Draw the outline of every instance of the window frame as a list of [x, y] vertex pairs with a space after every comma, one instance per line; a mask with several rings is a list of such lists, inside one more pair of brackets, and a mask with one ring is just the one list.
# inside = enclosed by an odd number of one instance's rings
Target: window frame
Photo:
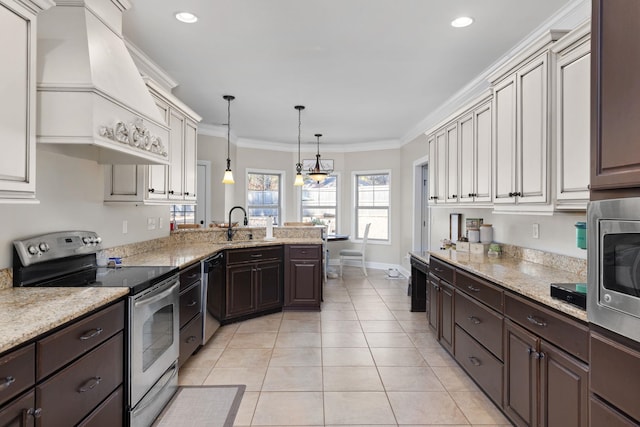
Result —
[[[340, 211], [341, 203], [340, 204], [341, 197], [342, 177], [339, 172], [333, 172], [328, 175], [336, 177], [336, 198], [335, 211], [336, 209], [335, 224], [336, 224], [335, 231], [336, 234], [340, 234], [341, 227], [341, 223], [340, 219], [342, 215], [341, 215]], [[303, 212], [304, 207], [302, 197], [303, 187], [299, 187], [298, 196], [299, 203], [298, 206], [298, 217], [301, 222], [304, 217]], [[324, 205], [326, 206], [318, 206], [313, 208], [330, 208], [332, 207]]]
[[[392, 179], [392, 169], [377, 169], [375, 170], [365, 170], [353, 171], [351, 172], [352, 192], [352, 200], [353, 212], [351, 224], [352, 225], [353, 235], [350, 240], [356, 242], [362, 242], [363, 239], [357, 237], [358, 223], [358, 212], [359, 208], [358, 201], [358, 177], [365, 175], [388, 175], [389, 189], [389, 200], [386, 208], [388, 212], [388, 219], [387, 223], [388, 231], [388, 239], [376, 239], [369, 236], [368, 239], [367, 244], [385, 245], [392, 245], [392, 206], [393, 202]], [[382, 209], [377, 207], [370, 207], [374, 209]]]
[[249, 190], [248, 186], [249, 180], [249, 174], [276, 175], [280, 175], [278, 195], [279, 202], [278, 207], [279, 219], [277, 225], [282, 225], [286, 221], [285, 214], [285, 208], [286, 204], [285, 197], [286, 191], [283, 189], [286, 182], [286, 172], [283, 170], [259, 169], [255, 168], [247, 168], [245, 171], [245, 204], [247, 211], [247, 215], [249, 218], [249, 211], [250, 207], [249, 202]]

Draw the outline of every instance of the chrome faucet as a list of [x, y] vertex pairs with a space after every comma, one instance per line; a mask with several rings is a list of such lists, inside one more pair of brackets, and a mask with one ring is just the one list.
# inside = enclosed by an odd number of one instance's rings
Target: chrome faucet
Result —
[[227, 239], [228, 241], [232, 241], [232, 239], [234, 232], [232, 229], [231, 217], [232, 213], [235, 209], [239, 209], [243, 211], [244, 215], [244, 225], [247, 226], [248, 224], [248, 219], [246, 210], [241, 206], [235, 206], [230, 209], [229, 214], [228, 226], [227, 233]]

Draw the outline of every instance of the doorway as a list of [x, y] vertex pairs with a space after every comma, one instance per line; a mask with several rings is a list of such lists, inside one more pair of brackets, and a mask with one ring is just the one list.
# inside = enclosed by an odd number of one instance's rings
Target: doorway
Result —
[[430, 221], [428, 199], [429, 201], [429, 178], [428, 155], [418, 159], [413, 162], [413, 215], [412, 250], [418, 252], [424, 252], [429, 250], [430, 234]]
[[212, 222], [211, 203], [211, 161], [197, 160], [197, 181], [195, 219], [196, 224], [200, 224], [201, 227], [206, 227]]

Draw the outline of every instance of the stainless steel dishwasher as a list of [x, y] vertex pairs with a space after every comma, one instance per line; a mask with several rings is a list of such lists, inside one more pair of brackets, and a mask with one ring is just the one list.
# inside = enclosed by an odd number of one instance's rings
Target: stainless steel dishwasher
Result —
[[222, 300], [222, 289], [225, 283], [225, 252], [220, 252], [202, 261], [202, 280], [203, 284], [202, 288], [203, 296], [203, 340], [202, 344], [205, 345], [219, 327], [220, 323], [218, 320], [221, 306], [224, 302]]

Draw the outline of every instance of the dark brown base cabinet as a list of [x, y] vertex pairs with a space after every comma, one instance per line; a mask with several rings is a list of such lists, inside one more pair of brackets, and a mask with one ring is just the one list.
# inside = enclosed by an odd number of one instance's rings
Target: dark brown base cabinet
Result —
[[179, 317], [180, 338], [178, 366], [181, 367], [200, 346], [203, 337], [202, 320], [202, 294], [201, 265], [198, 263], [184, 269], [180, 274], [180, 279], [179, 302], [180, 306]]
[[411, 262], [411, 312], [425, 312], [427, 308], [427, 299], [428, 265], [415, 257], [411, 257], [410, 264]]
[[33, 343], [0, 356], [0, 378], [14, 378], [0, 388], [0, 426], [24, 426], [55, 427], [70, 425], [101, 427], [118, 427], [124, 425], [124, 401], [123, 390], [124, 368], [124, 331], [125, 311], [123, 302], [118, 302], [95, 313], [73, 322]]
[[281, 310], [283, 303], [283, 251], [282, 246], [269, 246], [252, 248], [228, 250], [226, 254], [226, 278], [221, 295], [224, 302], [221, 308], [219, 321], [223, 324], [244, 319], [266, 313]]
[[[440, 344], [453, 355], [458, 363], [517, 427], [585, 427], [589, 425], [589, 358], [588, 327], [583, 323], [513, 293], [493, 283], [431, 257], [427, 288], [428, 311], [427, 316], [428, 323], [437, 334]], [[640, 394], [640, 385], [636, 393], [628, 393], [632, 400]], [[609, 425], [591, 423], [593, 427]], [[640, 373], [640, 351], [638, 369]]]
[[595, 427], [600, 425], [613, 426], [640, 426], [640, 405], [638, 405], [638, 396], [640, 396], [640, 343], [633, 341], [593, 325], [590, 337], [591, 365], [590, 382], [591, 395], [590, 400], [591, 426]]
[[320, 309], [322, 292], [322, 245], [285, 245], [285, 293], [284, 310], [308, 310], [319, 311]]

